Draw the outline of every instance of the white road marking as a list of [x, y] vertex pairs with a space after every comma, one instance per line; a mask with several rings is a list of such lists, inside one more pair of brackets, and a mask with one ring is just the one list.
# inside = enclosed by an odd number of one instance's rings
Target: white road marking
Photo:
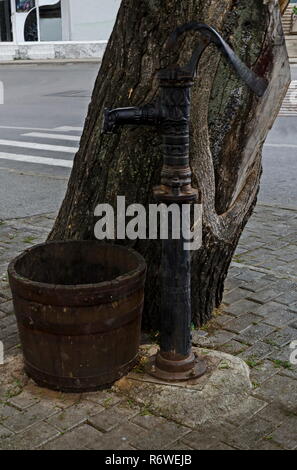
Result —
[[0, 125], [0, 129], [4, 129], [19, 130], [37, 131], [51, 131], [54, 129], [45, 128], [41, 128], [27, 127], [9, 126]]
[[42, 138], [49, 139], [62, 140], [66, 140], [78, 142], [80, 141], [80, 137], [79, 136], [60, 134], [55, 134], [36, 132], [30, 132], [32, 133], [28, 133], [22, 134], [22, 136], [29, 137]]
[[265, 147], [269, 147], [282, 148], [297, 148], [297, 144], [281, 144], [281, 143], [279, 144], [268, 143], [264, 144]]
[[291, 83], [286, 96], [282, 104], [282, 105], [279, 116], [297, 116], [297, 80], [293, 80]]
[[7, 146], [17, 147], [22, 148], [28, 148], [38, 150], [44, 150], [49, 151], [62, 152], [74, 154], [78, 151], [78, 148], [74, 147], [59, 146], [46, 144], [42, 144], [30, 142], [16, 141], [10, 140], [0, 139], [0, 145]]
[[27, 131], [47, 131], [45, 132], [52, 131], [58, 132], [61, 131], [71, 131], [82, 132], [84, 128], [80, 127], [75, 127], [65, 126], [54, 128], [48, 128], [30, 127], [14, 126], [10, 126], [0, 125], [0, 129], [22, 130]]
[[82, 132], [83, 131], [83, 127], [78, 127], [64, 126], [60, 126], [62, 127], [58, 127], [51, 130], [58, 131], [63, 131], [67, 132], [72, 131]]
[[36, 164], [40, 164], [54, 166], [58, 166], [68, 168], [72, 168], [73, 164], [72, 160], [67, 160], [48, 158], [39, 157], [27, 155], [12, 154], [8, 153], [0, 152], [0, 159], [7, 160], [12, 161], [10, 160], [16, 161]]

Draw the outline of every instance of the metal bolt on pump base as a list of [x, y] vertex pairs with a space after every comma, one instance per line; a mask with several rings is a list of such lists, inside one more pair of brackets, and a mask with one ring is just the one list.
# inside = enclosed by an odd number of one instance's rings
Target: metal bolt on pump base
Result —
[[[192, 187], [192, 175], [189, 163], [189, 129], [191, 94], [191, 87], [193, 86], [199, 61], [205, 49], [212, 43], [217, 46], [249, 88], [259, 97], [263, 96], [268, 84], [264, 78], [258, 76], [241, 61], [225, 41], [213, 28], [201, 23], [192, 22], [178, 28], [169, 38], [168, 47], [174, 47], [179, 36], [185, 32], [192, 30], [200, 32], [200, 39], [189, 63], [182, 68], [175, 64], [158, 72], [160, 87], [160, 93], [153, 103], [138, 107], [120, 108], [105, 111], [103, 133], [113, 133], [122, 125], [153, 125], [161, 130], [164, 161], [161, 176], [161, 185], [153, 189], [157, 202], [168, 204], [194, 204], [198, 199], [198, 191]], [[182, 235], [178, 241], [170, 235], [168, 240], [162, 240], [161, 286], [162, 290], [161, 303], [161, 337], [160, 350], [152, 360], [147, 372], [164, 381], [183, 381], [196, 379], [206, 373], [206, 362], [193, 354], [191, 342], [191, 252], [184, 250], [184, 241]]]

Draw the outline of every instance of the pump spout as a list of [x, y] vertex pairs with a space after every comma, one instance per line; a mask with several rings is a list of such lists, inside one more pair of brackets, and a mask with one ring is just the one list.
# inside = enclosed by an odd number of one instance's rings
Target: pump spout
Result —
[[126, 125], [157, 125], [161, 118], [155, 104], [148, 104], [140, 107], [130, 107], [110, 109], [105, 109], [104, 113], [104, 117], [102, 133], [105, 134], [109, 134], [116, 133], [119, 127]]

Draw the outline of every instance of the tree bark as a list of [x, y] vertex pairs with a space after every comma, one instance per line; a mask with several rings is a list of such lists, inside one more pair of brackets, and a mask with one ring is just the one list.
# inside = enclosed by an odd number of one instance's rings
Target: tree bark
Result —
[[[210, 46], [203, 56], [192, 95], [191, 136], [191, 164], [193, 172], [193, 186], [199, 189], [203, 206], [203, 247], [192, 255], [192, 298], [193, 320], [198, 326], [210, 319], [213, 309], [220, 304], [228, 268], [243, 229], [255, 206], [260, 182], [262, 145], [277, 115], [290, 80], [288, 59], [281, 24], [280, 11], [274, 0], [186, 0], [164, 0], [160, 3], [156, 0], [122, 0], [115, 27], [106, 50], [95, 86], [79, 149], [76, 156], [66, 195], [49, 239], [91, 239], [94, 235], [94, 209], [98, 203], [108, 203], [115, 206], [117, 195], [125, 195], [127, 204], [140, 203], [146, 206], [153, 202], [152, 187], [159, 183], [162, 160], [157, 131], [147, 128], [124, 128], [116, 136], [100, 136], [104, 107], [138, 106], [153, 100], [157, 90], [156, 71], [166, 64], [167, 56], [164, 46], [169, 35], [177, 26], [190, 21], [197, 20], [211, 25], [219, 31], [244, 62], [269, 81], [269, 87], [262, 99], [255, 97], [236, 75], [215, 47]], [[131, 244], [146, 257], [148, 268], [144, 322], [144, 328], [158, 329], [160, 297], [159, 286], [160, 242], [140, 240]], [[181, 65], [185, 62], [197, 41], [197, 34], [181, 38], [176, 58]]]

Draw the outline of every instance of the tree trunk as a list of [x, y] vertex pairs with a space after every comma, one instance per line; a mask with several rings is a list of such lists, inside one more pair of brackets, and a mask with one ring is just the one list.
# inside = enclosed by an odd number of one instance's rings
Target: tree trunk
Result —
[[[203, 55], [192, 96], [191, 135], [191, 162], [193, 173], [193, 186], [199, 189], [204, 212], [203, 247], [192, 255], [192, 303], [194, 324], [201, 325], [210, 319], [213, 308], [220, 304], [228, 268], [243, 229], [255, 206], [260, 181], [262, 145], [277, 115], [290, 80], [288, 60], [281, 24], [279, 6], [272, 0], [186, 0], [164, 0], [160, 3], [155, 0], [122, 0], [116, 24], [106, 51], [95, 86], [84, 130], [65, 198], [49, 239], [88, 239], [93, 237], [95, 221], [94, 208], [99, 203], [109, 203], [115, 207], [117, 195], [126, 196], [126, 203], [153, 204], [152, 187], [159, 183], [162, 160], [157, 131], [149, 128], [123, 128], [116, 136], [100, 136], [104, 107], [137, 106], [152, 101], [156, 93], [156, 71], [166, 64], [165, 43], [169, 35], [178, 25], [195, 20], [210, 24], [218, 30], [247, 65], [269, 80], [269, 88], [262, 99], [255, 97], [235, 74], [215, 47], [210, 46]], [[159, 287], [160, 243], [156, 241], [136, 241], [132, 245], [145, 256], [148, 266], [144, 320], [144, 328], [159, 328]], [[177, 53], [180, 65], [185, 62], [197, 41], [197, 35], [193, 34], [182, 38]]]

